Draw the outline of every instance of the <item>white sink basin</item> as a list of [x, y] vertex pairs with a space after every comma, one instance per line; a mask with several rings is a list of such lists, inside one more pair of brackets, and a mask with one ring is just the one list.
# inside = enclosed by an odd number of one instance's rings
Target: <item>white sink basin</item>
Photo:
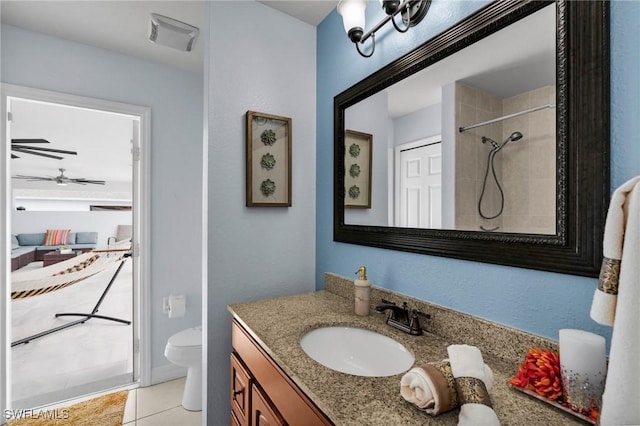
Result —
[[301, 346], [306, 354], [324, 366], [337, 371], [354, 375], [372, 377], [392, 376], [407, 371], [414, 364], [414, 357], [403, 345], [388, 337], [372, 331], [359, 328], [339, 326], [333, 326], [314, 329], [303, 336], [300, 341]]

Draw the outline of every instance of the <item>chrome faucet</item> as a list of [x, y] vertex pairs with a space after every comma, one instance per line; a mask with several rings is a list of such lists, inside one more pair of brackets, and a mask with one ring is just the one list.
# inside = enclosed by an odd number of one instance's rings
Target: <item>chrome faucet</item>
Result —
[[409, 313], [408, 305], [405, 301], [402, 306], [397, 306], [395, 303], [382, 299], [382, 304], [375, 306], [376, 311], [381, 313], [386, 311], [390, 311], [386, 323], [390, 326], [412, 335], [421, 335], [423, 331], [420, 325], [419, 314], [427, 318], [431, 317], [427, 314], [423, 314], [414, 309]]

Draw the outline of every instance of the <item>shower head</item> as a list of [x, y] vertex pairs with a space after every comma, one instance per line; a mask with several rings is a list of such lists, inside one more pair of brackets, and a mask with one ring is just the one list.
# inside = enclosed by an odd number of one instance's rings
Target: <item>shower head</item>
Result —
[[505, 139], [505, 141], [501, 144], [499, 144], [490, 138], [485, 136], [483, 136], [481, 140], [483, 144], [486, 143], [490, 143], [492, 147], [491, 152], [495, 153], [499, 152], [507, 143], [513, 141], [517, 141], [523, 138], [523, 134], [519, 131], [515, 131]]
[[523, 136], [523, 135], [521, 132], [517, 131], [515, 132], [513, 132], [507, 139], [507, 141], [516, 141], [520, 140]]

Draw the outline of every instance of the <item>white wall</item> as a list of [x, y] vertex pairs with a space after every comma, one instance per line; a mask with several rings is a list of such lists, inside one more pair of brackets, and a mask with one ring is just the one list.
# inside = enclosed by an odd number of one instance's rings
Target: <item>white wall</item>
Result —
[[[316, 101], [316, 31], [314, 27], [256, 2], [228, 2], [207, 2], [210, 32], [205, 57], [209, 155], [208, 176], [208, 240], [209, 255], [207, 309], [207, 425], [228, 425], [230, 408], [229, 399], [229, 366], [231, 317], [226, 308], [228, 304], [280, 295], [314, 291], [315, 287]], [[292, 118], [292, 207], [245, 208], [245, 114], [248, 109]]]
[[455, 229], [455, 218], [456, 212], [455, 199], [456, 177], [455, 171], [456, 153], [456, 145], [455, 143], [458, 132], [455, 128], [456, 113], [455, 92], [455, 83], [451, 83], [442, 87], [442, 113], [441, 117], [442, 125], [442, 155], [443, 159], [442, 166], [442, 204], [443, 208], [442, 215], [443, 220], [442, 225], [443, 229]]
[[435, 104], [396, 118], [393, 125], [394, 133], [393, 141], [395, 145], [400, 145], [433, 136], [440, 135], [442, 127], [442, 104]]
[[[202, 199], [202, 119], [203, 82], [201, 75], [114, 52], [39, 34], [3, 24], [1, 28], [1, 72], [2, 82], [143, 106], [151, 107], [151, 247], [142, 248], [151, 251], [151, 367], [156, 368], [170, 364], [162, 354], [168, 338], [179, 330], [202, 323], [202, 311], [200, 302], [202, 295]], [[163, 296], [179, 292], [187, 295], [188, 311], [184, 318], [170, 319], [161, 312]]]
[[130, 225], [132, 221], [132, 216], [131, 212], [114, 211], [78, 212], [55, 212], [33, 211], [19, 211], [12, 213], [12, 234], [25, 233], [44, 233], [48, 229], [71, 229], [71, 232], [98, 232], [98, 247], [107, 247], [107, 238], [117, 236], [117, 225]]
[[130, 208], [132, 205], [131, 199], [118, 201], [119, 200], [101, 200], [97, 199], [91, 200], [65, 199], [59, 199], [29, 198], [15, 197], [12, 210], [16, 210], [20, 206], [23, 210], [32, 211], [84, 211], [86, 212], [91, 211], [91, 206], [125, 206]]

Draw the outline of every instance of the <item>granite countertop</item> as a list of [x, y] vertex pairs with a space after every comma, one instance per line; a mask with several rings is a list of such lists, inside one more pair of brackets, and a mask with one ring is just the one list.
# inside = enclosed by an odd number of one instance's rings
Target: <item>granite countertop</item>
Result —
[[[300, 339], [306, 332], [319, 327], [336, 325], [353, 326], [370, 329], [399, 341], [414, 355], [416, 365], [447, 358], [447, 346], [452, 343], [465, 343], [463, 335], [461, 341], [451, 342], [428, 332], [420, 336], [412, 336], [392, 328], [385, 323], [386, 315], [374, 313], [365, 317], [356, 316], [353, 312], [353, 301], [327, 291], [320, 291], [311, 293], [280, 297], [238, 304], [230, 305], [229, 310], [262, 347], [325, 414], [337, 425], [406, 425], [411, 424], [434, 425], [457, 425], [459, 410], [454, 410], [432, 418], [404, 400], [399, 393], [401, 374], [388, 377], [361, 377], [338, 372], [323, 366], [306, 355], [299, 344]], [[491, 393], [493, 407], [503, 425], [585, 425], [579, 419], [512, 389], [506, 383], [514, 374], [518, 366], [499, 358], [484, 355], [485, 362], [494, 372], [495, 384]]]

